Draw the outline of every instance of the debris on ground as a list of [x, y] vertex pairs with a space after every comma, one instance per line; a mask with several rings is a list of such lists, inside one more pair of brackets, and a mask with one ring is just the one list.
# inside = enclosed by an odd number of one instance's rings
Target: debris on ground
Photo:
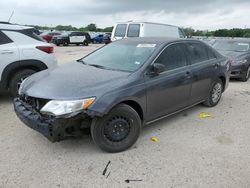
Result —
[[138, 179], [132, 180], [126, 179], [128, 180], [125, 180], [126, 183], [134, 182], [138, 181], [136, 182], [141, 181], [143, 181]]
[[202, 112], [198, 114], [198, 117], [201, 118], [213, 118], [215, 117], [211, 114], [206, 112]]
[[158, 138], [156, 137], [151, 137], [150, 140], [154, 142], [158, 142]]
[[103, 171], [102, 175], [105, 176], [109, 165], [110, 165], [111, 161], [109, 161], [106, 166], [104, 170]]

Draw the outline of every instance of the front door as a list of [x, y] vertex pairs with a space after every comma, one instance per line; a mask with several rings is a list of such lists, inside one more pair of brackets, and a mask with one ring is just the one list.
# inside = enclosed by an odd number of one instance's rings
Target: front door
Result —
[[165, 66], [165, 71], [157, 75], [146, 75], [147, 99], [147, 121], [151, 121], [165, 115], [172, 113], [181, 109], [187, 106], [190, 94], [191, 86], [191, 78], [192, 76], [188, 66], [187, 59], [185, 54], [186, 46], [181, 43], [172, 44], [163, 50], [159, 57], [154, 62]]

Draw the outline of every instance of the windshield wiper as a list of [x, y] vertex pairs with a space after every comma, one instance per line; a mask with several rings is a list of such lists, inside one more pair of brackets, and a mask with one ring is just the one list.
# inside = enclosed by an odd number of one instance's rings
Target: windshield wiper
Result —
[[106, 69], [108, 68], [106, 67], [101, 65], [93, 64], [88, 64], [86, 65], [92, 66], [97, 68]]
[[82, 59], [78, 59], [80, 60], [77, 60], [77, 62], [81, 62], [81, 63], [86, 65], [86, 64]]

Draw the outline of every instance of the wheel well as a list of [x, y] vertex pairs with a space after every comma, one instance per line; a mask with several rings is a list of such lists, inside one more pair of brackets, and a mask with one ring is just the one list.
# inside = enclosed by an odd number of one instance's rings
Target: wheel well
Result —
[[223, 92], [225, 89], [226, 80], [225, 77], [221, 76], [218, 78], [222, 81], [223, 85]]
[[144, 116], [143, 115], [143, 111], [141, 107], [137, 102], [130, 100], [121, 102], [122, 104], [126, 104], [133, 108], [138, 114], [139, 115], [141, 120], [143, 120]]
[[8, 88], [12, 77], [18, 72], [24, 70], [28, 70], [26, 69], [37, 71], [35, 72], [41, 71], [38, 67], [32, 66], [21, 66], [23, 67], [19, 67], [15, 69], [11, 70], [12, 71], [8, 74], [7, 81], [7, 86]]

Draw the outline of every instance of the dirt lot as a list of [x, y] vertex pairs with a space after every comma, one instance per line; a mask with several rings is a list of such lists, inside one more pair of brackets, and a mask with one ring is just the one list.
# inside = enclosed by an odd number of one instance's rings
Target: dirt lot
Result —
[[[209, 108], [199, 105], [174, 116], [153, 124], [143, 130], [138, 142], [128, 151], [117, 154], [108, 154], [101, 151], [96, 147], [88, 134], [80, 139], [73, 139], [53, 144], [40, 134], [24, 126], [15, 116], [10, 97], [0, 95], [0, 187], [120, 187], [197, 187], [220, 188], [224, 187], [241, 188], [250, 187], [250, 118], [249, 114], [250, 106], [250, 81], [246, 83], [232, 81], [218, 106], [214, 108]], [[64, 47], [56, 48], [56, 53], [60, 63], [62, 63], [79, 58], [99, 46], [92, 45], [88, 47]], [[199, 112], [208, 112], [212, 114], [213, 118], [198, 118]], [[101, 175], [108, 161], [112, 161], [107, 171], [108, 177]], [[149, 139], [152, 135], [158, 137], [158, 142], [153, 142]], [[142, 181], [126, 183], [125, 179], [137, 179]]]

